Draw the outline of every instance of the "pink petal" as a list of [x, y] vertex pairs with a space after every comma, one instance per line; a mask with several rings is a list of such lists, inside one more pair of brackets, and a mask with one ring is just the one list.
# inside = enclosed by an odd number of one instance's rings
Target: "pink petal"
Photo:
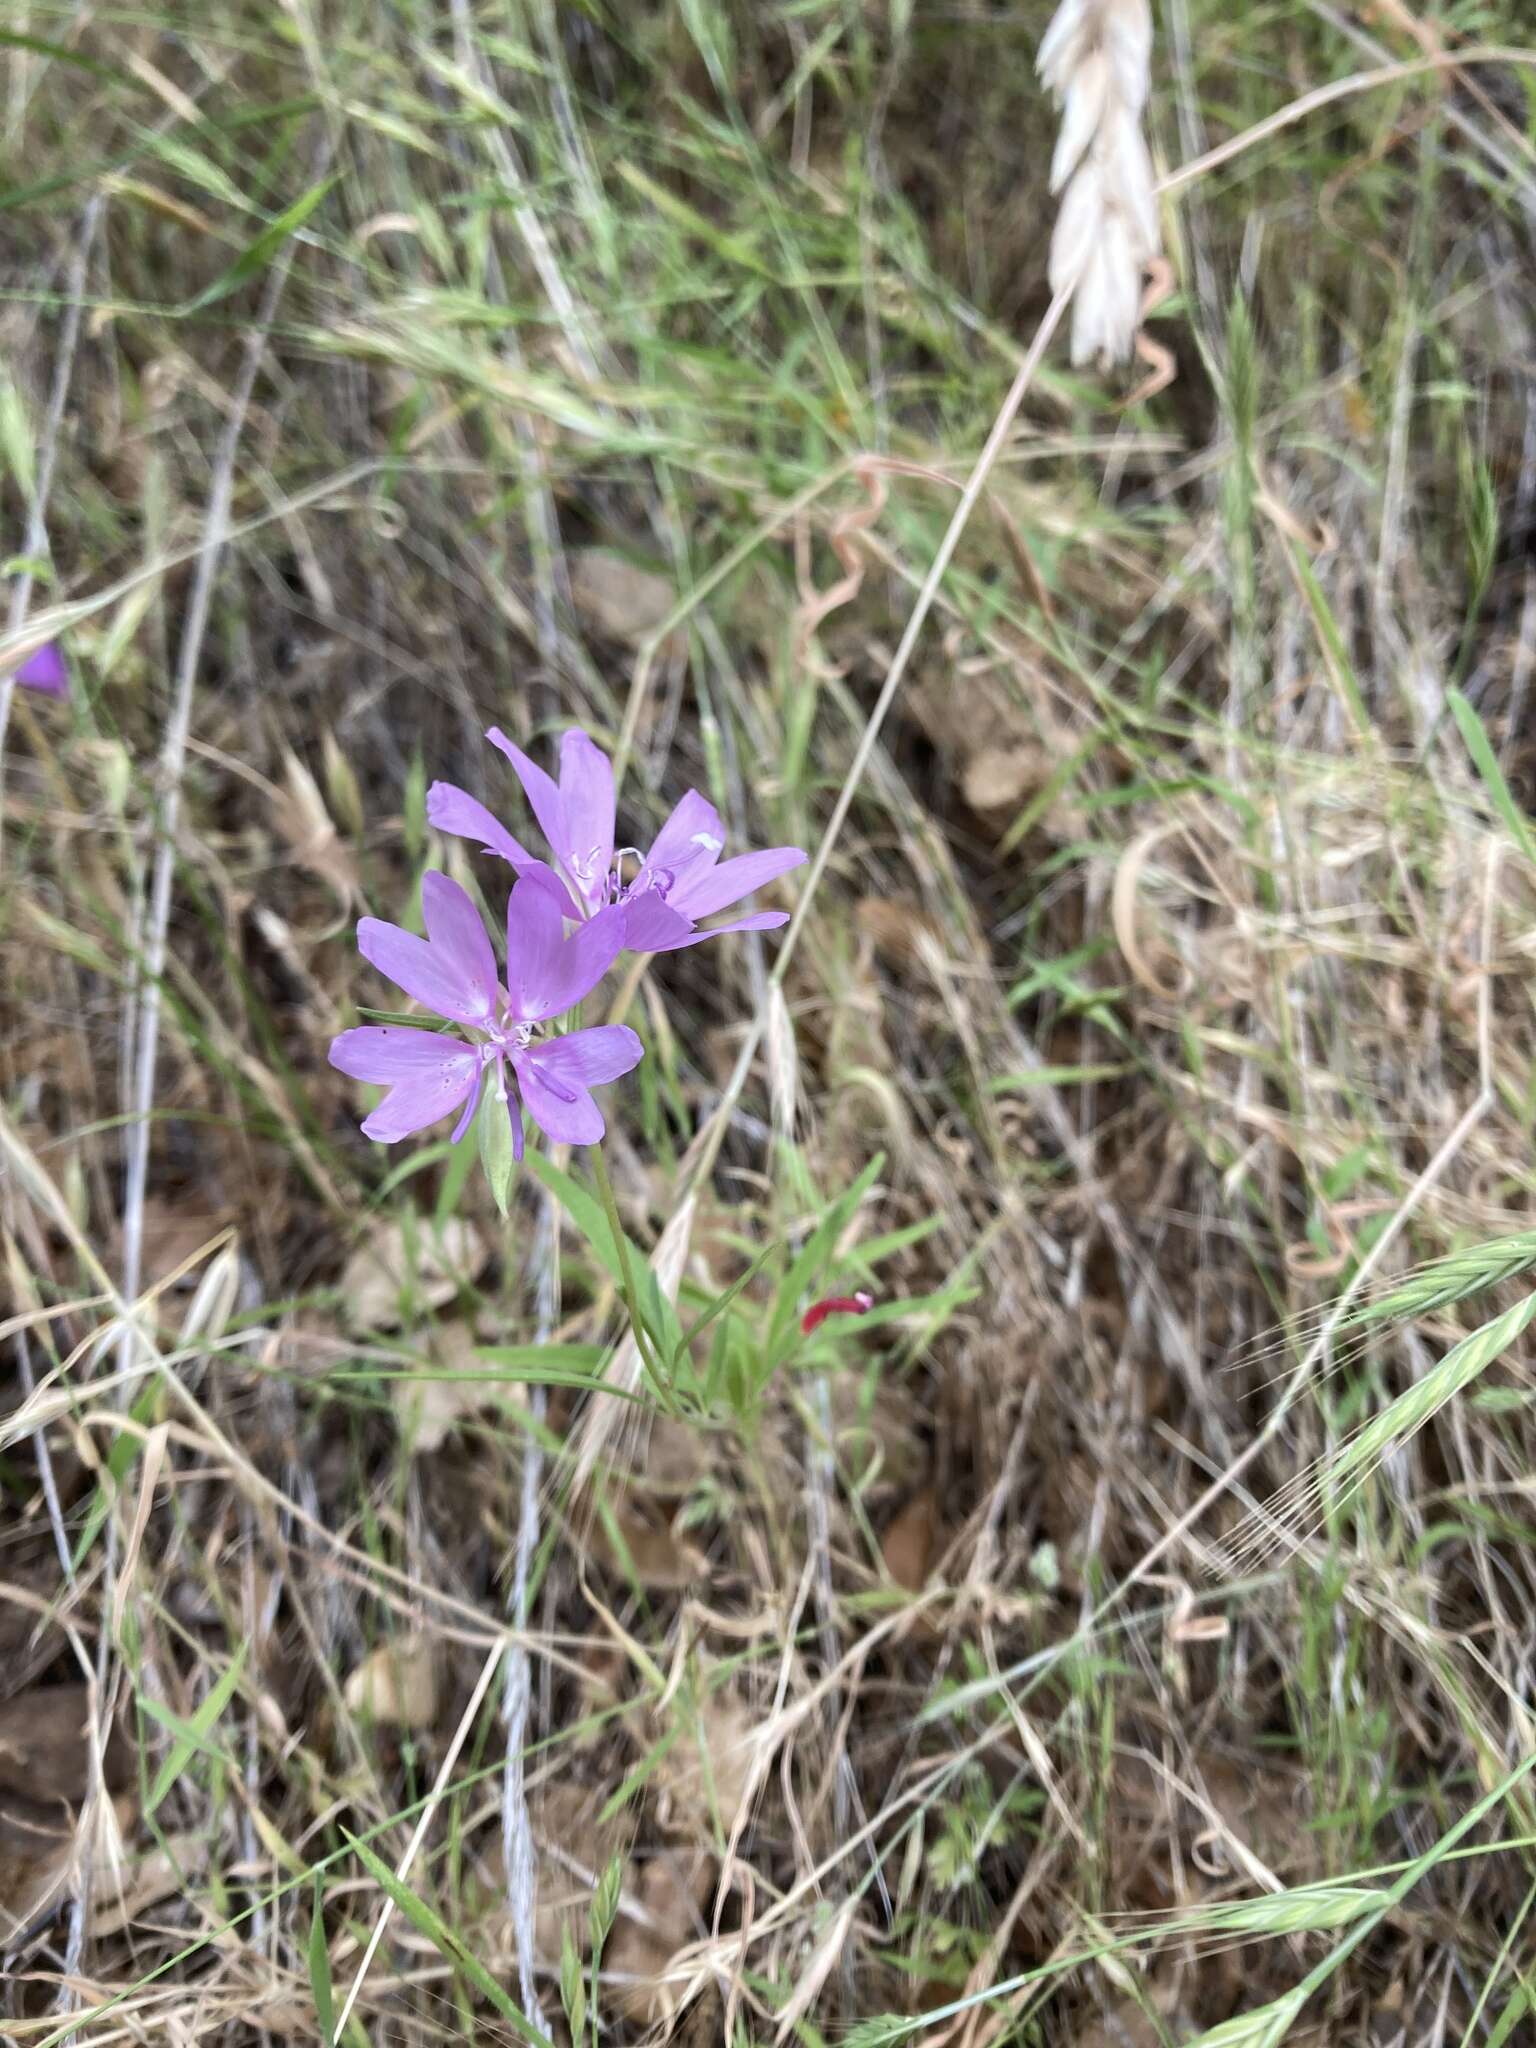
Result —
[[725, 908], [780, 875], [804, 863], [807, 855], [799, 848], [781, 847], [742, 854], [700, 874], [686, 876], [667, 895], [672, 908], [695, 920]]
[[461, 969], [425, 940], [377, 918], [363, 918], [357, 928], [358, 947], [363, 957], [404, 991], [439, 1015], [469, 1025], [480, 1021], [485, 1015], [475, 990], [465, 985]]
[[390, 1083], [436, 1071], [448, 1060], [462, 1056], [474, 1060], [474, 1052], [455, 1036], [408, 1026], [361, 1026], [343, 1032], [332, 1040], [328, 1053], [329, 1064], [352, 1078], [372, 1083]]
[[550, 894], [532, 879], [518, 879], [510, 893], [507, 916], [507, 986], [512, 1016], [530, 1022], [549, 1013], [543, 1008], [545, 993], [557, 975], [559, 955], [564, 939], [564, 921]]
[[627, 947], [637, 953], [653, 953], [674, 950], [691, 943], [692, 921], [672, 909], [656, 889], [627, 900], [624, 906], [627, 920]]
[[638, 881], [661, 872], [674, 886], [689, 872], [701, 874], [717, 862], [724, 845], [724, 828], [717, 810], [699, 793], [690, 789], [680, 801], [661, 828], [650, 850]]
[[487, 807], [462, 789], [438, 780], [430, 786], [427, 796], [427, 819], [438, 831], [479, 842], [486, 852], [499, 856], [519, 869], [533, 864], [532, 857], [490, 811]]
[[563, 922], [549, 895], [530, 878], [515, 885], [508, 909], [508, 986], [513, 1016], [527, 1022], [540, 1021], [569, 1009], [581, 1001], [604, 975], [626, 943], [627, 915], [622, 906], [608, 906], [565, 938]]
[[478, 1081], [478, 1066], [470, 1065], [466, 1071], [453, 1077], [446, 1074], [436, 1081], [418, 1080], [396, 1083], [360, 1125], [364, 1136], [389, 1145], [433, 1125], [474, 1094]]
[[628, 918], [626, 907], [615, 905], [603, 909], [579, 927], [563, 942], [538, 1015], [542, 1018], [558, 1015], [580, 1003], [602, 978], [627, 944]]
[[363, 1122], [364, 1135], [389, 1144], [428, 1126], [473, 1097], [480, 1071], [477, 1053], [455, 1037], [399, 1026], [364, 1026], [339, 1034], [329, 1049], [329, 1062], [344, 1074], [369, 1082], [390, 1084], [388, 1093]]
[[461, 1143], [474, 1121], [480, 1093], [478, 1085], [470, 1090], [464, 1101], [462, 1111], [450, 1136], [450, 1143], [456, 1146]]
[[458, 975], [466, 997], [473, 1005], [473, 1021], [485, 1022], [494, 1016], [500, 987], [494, 951], [480, 916], [467, 892], [449, 877], [437, 871], [428, 871], [422, 882], [422, 906], [429, 942]]
[[60, 649], [56, 643], [47, 643], [28, 658], [16, 672], [14, 680], [18, 685], [60, 698], [67, 697], [69, 690], [68, 672]]
[[639, 1064], [645, 1048], [634, 1030], [624, 1025], [606, 1025], [581, 1029], [558, 1036], [530, 1049], [522, 1058], [532, 1061], [545, 1076], [566, 1089], [596, 1086], [622, 1077]]
[[546, 1136], [558, 1143], [581, 1145], [596, 1143], [604, 1136], [606, 1126], [602, 1113], [591, 1094], [584, 1089], [565, 1091], [558, 1093], [548, 1087], [533, 1063], [532, 1054], [513, 1055], [523, 1104], [535, 1123]]
[[[713, 938], [735, 932], [775, 929], [789, 922], [788, 912], [773, 911], [749, 914], [737, 920], [703, 929], [696, 929], [685, 920], [680, 920], [684, 927], [680, 935], [667, 937], [642, 949], [654, 953], [684, 949]], [[634, 950], [643, 950], [635, 945]]]
[[589, 1092], [591, 1086], [616, 1078], [634, 1068], [644, 1051], [636, 1034], [625, 1026], [605, 1026], [576, 1032], [513, 1056], [519, 1087], [530, 1116], [548, 1137], [561, 1143], [588, 1144], [600, 1141], [605, 1129], [603, 1114]]
[[569, 849], [564, 840], [560, 791], [554, 781], [496, 727], [486, 733], [487, 739], [506, 755], [515, 770], [537, 820], [558, 862], [565, 863]]
[[566, 732], [561, 743], [560, 797], [563, 823], [564, 851], [578, 885], [588, 900], [598, 899], [613, 859], [615, 818], [614, 777], [609, 759], [584, 732], [578, 729]]
[[564, 916], [575, 922], [583, 914], [561, 878], [548, 863], [535, 859], [484, 805], [459, 787], [438, 781], [430, 786], [427, 799], [428, 822], [437, 830], [479, 842], [485, 851], [506, 860], [520, 877], [531, 876], [550, 892]]
[[546, 862], [534, 861], [527, 866], [518, 870], [518, 880], [527, 880], [544, 891], [554, 903], [564, 920], [578, 923], [585, 914], [561, 875]]

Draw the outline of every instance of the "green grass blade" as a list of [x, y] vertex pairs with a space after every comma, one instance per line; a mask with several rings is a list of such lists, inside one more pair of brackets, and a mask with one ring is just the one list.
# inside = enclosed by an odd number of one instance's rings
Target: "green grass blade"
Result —
[[185, 1723], [158, 1771], [145, 1801], [144, 1812], [146, 1820], [154, 1814], [181, 1776], [194, 1754], [211, 1749], [210, 1736], [238, 1685], [249, 1645], [242, 1640], [225, 1671], [190, 1718]]
[[1527, 860], [1536, 866], [1536, 841], [1528, 822], [1515, 801], [1477, 712], [1459, 689], [1453, 688], [1447, 692], [1447, 700], [1461, 736], [1491, 802]]
[[400, 1879], [365, 1843], [347, 1833], [347, 1840], [360, 1861], [401, 1913], [438, 1948], [439, 1952], [465, 1975], [521, 2039], [537, 2048], [549, 2048], [547, 2037], [534, 2027], [507, 1992], [433, 1909]]
[[335, 2048], [335, 2018], [333, 1988], [324, 1922], [324, 1881], [317, 1873], [315, 1878], [307, 1957], [311, 1987], [323, 2048]]
[[187, 305], [185, 312], [196, 313], [218, 303], [265, 270], [284, 243], [304, 225], [338, 181], [334, 176], [314, 185], [250, 241], [233, 263]]

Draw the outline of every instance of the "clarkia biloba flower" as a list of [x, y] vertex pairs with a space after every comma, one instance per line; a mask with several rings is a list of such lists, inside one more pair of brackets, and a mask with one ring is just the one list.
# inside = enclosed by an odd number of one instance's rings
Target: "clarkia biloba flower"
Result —
[[756, 889], [804, 862], [803, 850], [787, 846], [751, 852], [723, 861], [724, 827], [717, 810], [697, 791], [688, 791], [667, 819], [648, 852], [616, 845], [615, 785], [610, 761], [585, 733], [573, 729], [561, 739], [559, 780], [555, 781], [496, 727], [486, 737], [509, 759], [554, 858], [545, 862], [529, 852], [484, 804], [453, 784], [434, 782], [427, 795], [428, 820], [438, 830], [477, 841], [547, 895], [568, 922], [584, 923], [620, 906], [628, 912], [626, 948], [643, 954], [677, 950], [730, 931], [773, 929], [787, 922], [786, 912], [756, 912], [700, 931], [699, 921], [729, 908]]
[[[438, 1032], [409, 1024], [368, 1024], [339, 1033], [329, 1047], [330, 1064], [352, 1078], [383, 1086], [386, 1092], [362, 1123], [364, 1135], [391, 1144], [456, 1113], [451, 1142], [460, 1143], [478, 1117], [481, 1158], [498, 1208], [508, 1216], [511, 1161], [524, 1158], [523, 1108], [543, 1133], [557, 1143], [596, 1145], [606, 1128], [591, 1089], [632, 1071], [643, 1055], [640, 1039], [626, 1026], [608, 1025], [543, 1036], [544, 1027], [582, 1002], [624, 949], [653, 954], [690, 946], [721, 931], [770, 929], [788, 922], [784, 912], [756, 912], [703, 931], [699, 923], [806, 860], [800, 848], [779, 847], [722, 860], [724, 829], [718, 813], [696, 790], [685, 794], [646, 853], [616, 845], [616, 783], [609, 760], [585, 733], [571, 730], [562, 738], [558, 783], [494, 727], [486, 736], [509, 758], [547, 842], [551, 860], [536, 858], [480, 801], [450, 784], [435, 782], [428, 794], [428, 818], [435, 829], [478, 842], [512, 867], [504, 980], [481, 916], [463, 887], [434, 870], [421, 881], [424, 938], [373, 917], [357, 925], [358, 948], [370, 963], [449, 1027]], [[635, 1350], [666, 1404], [668, 1329], [648, 1322], [632, 1282], [627, 1243], [601, 1151], [593, 1172], [612, 1238]], [[513, 1616], [522, 1615], [538, 1520], [540, 1447], [535, 1433], [524, 1468]], [[820, 1303], [804, 1320], [808, 1332], [824, 1315], [868, 1306], [869, 1296]], [[528, 1816], [509, 1776], [506, 1809], [524, 1840]], [[524, 1713], [508, 1721], [509, 1760], [521, 1754]], [[508, 1696], [528, 1700], [526, 1654], [519, 1648], [523, 1676]], [[523, 1932], [518, 1933], [520, 1964], [528, 1981]]]
[[545, 1027], [581, 1002], [621, 953], [674, 951], [727, 931], [775, 929], [788, 921], [782, 911], [754, 912], [702, 930], [699, 924], [806, 860], [798, 847], [776, 847], [721, 860], [725, 833], [718, 811], [695, 790], [682, 797], [647, 852], [617, 845], [615, 783], [610, 761], [585, 733], [573, 729], [561, 741], [559, 780], [554, 780], [495, 727], [486, 736], [511, 762], [549, 847], [549, 860], [532, 854], [486, 806], [456, 786], [436, 781], [428, 793], [428, 819], [437, 830], [476, 841], [515, 871], [507, 913], [507, 969], [503, 984], [489, 936], [470, 898], [449, 876], [430, 871], [421, 883], [425, 938], [373, 917], [358, 923], [358, 946], [366, 959], [451, 1028], [439, 1032], [410, 1024], [366, 1025], [343, 1032], [330, 1045], [332, 1066], [388, 1091], [361, 1125], [366, 1136], [391, 1144], [456, 1112], [455, 1143], [471, 1128], [488, 1079], [509, 1113], [514, 1160], [524, 1156], [520, 1103], [543, 1133], [559, 1143], [595, 1144], [606, 1129], [591, 1089], [633, 1070], [644, 1050], [634, 1031], [620, 1025], [549, 1034]]
[[385, 1085], [388, 1092], [361, 1125], [365, 1135], [392, 1144], [458, 1110], [454, 1143], [470, 1129], [487, 1075], [510, 1117], [514, 1159], [524, 1155], [518, 1097], [539, 1129], [556, 1142], [584, 1145], [601, 1140], [606, 1124], [590, 1089], [631, 1071], [643, 1055], [640, 1039], [626, 1026], [595, 1027], [541, 1037], [543, 1026], [582, 1001], [625, 946], [627, 913], [618, 905], [599, 912], [567, 937], [560, 910], [547, 889], [528, 877], [514, 883], [507, 910], [507, 972], [503, 985], [489, 936], [468, 894], [448, 876], [431, 870], [421, 883], [425, 939], [374, 917], [359, 921], [358, 945], [365, 958], [409, 995], [457, 1029], [441, 1033], [406, 1025], [366, 1025], [343, 1032], [330, 1045], [331, 1064], [355, 1079]]

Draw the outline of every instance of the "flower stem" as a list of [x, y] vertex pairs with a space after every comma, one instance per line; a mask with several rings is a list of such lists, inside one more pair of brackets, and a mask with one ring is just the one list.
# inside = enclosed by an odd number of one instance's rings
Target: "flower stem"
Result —
[[616, 1199], [601, 1145], [592, 1147], [595, 1179], [614, 1242], [621, 1292], [643, 1373], [662, 1405], [670, 1415], [676, 1413], [676, 1405], [671, 1395], [669, 1377], [660, 1368], [658, 1359], [653, 1356], [653, 1338], [642, 1322], [638, 1308], [638, 1298], [629, 1261], [629, 1247], [619, 1216]]

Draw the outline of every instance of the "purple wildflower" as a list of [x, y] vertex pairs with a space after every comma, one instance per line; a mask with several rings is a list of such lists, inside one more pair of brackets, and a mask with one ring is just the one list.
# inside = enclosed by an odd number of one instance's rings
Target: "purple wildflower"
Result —
[[452, 1142], [460, 1141], [472, 1123], [485, 1075], [494, 1069], [496, 1095], [508, 1104], [515, 1159], [523, 1156], [523, 1135], [516, 1095], [541, 1130], [554, 1141], [590, 1145], [603, 1137], [605, 1121], [589, 1090], [629, 1072], [643, 1056], [640, 1039], [626, 1026], [601, 1026], [537, 1040], [538, 1026], [580, 1002], [601, 978], [625, 944], [626, 912], [616, 907], [596, 915], [567, 938], [559, 910], [548, 893], [531, 880], [520, 879], [512, 889], [507, 911], [508, 961], [506, 985], [502, 986], [489, 936], [468, 894], [448, 877], [432, 870], [421, 883], [425, 939], [373, 917], [359, 921], [358, 944], [363, 956], [408, 994], [463, 1031], [439, 1033], [410, 1026], [363, 1026], [343, 1032], [330, 1044], [330, 1063], [353, 1078], [387, 1086], [388, 1092], [361, 1125], [366, 1136], [392, 1144], [459, 1109]]
[[[587, 921], [620, 904], [628, 910], [627, 947], [643, 954], [675, 950], [730, 931], [772, 929], [788, 922], [784, 911], [757, 912], [705, 930], [696, 929], [699, 920], [731, 907], [760, 886], [804, 862], [804, 851], [788, 846], [747, 853], [722, 862], [724, 827], [716, 809], [696, 791], [688, 791], [668, 818], [648, 853], [615, 846], [615, 792], [611, 762], [585, 733], [573, 729], [562, 737], [558, 783], [494, 727], [486, 737], [509, 758], [554, 856], [553, 866], [532, 856], [483, 804], [453, 785], [435, 782], [428, 793], [428, 819], [438, 830], [476, 840], [543, 891], [568, 920]], [[625, 880], [625, 857], [638, 861], [638, 871]]]
[[17, 685], [59, 698], [67, 698], [69, 690], [69, 675], [58, 643], [50, 642], [40, 647], [16, 670], [14, 680]]

